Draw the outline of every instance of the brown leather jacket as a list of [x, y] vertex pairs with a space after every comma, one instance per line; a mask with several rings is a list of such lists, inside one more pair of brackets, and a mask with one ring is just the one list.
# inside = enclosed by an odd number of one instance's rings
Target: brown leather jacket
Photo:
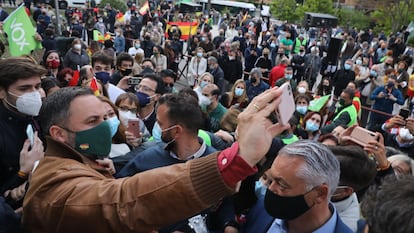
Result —
[[147, 171], [128, 178], [115, 179], [98, 167], [95, 162], [80, 154], [65, 144], [47, 138], [47, 150], [43, 159], [33, 174], [28, 192], [24, 200], [23, 209], [23, 224], [25, 232], [59, 233], [84, 232], [90, 233], [95, 232], [103, 233], [108, 232], [147, 232], [189, 217], [211, 206], [224, 196], [233, 192], [224, 182], [219, 171], [216, 157], [218, 153], [185, 163]]

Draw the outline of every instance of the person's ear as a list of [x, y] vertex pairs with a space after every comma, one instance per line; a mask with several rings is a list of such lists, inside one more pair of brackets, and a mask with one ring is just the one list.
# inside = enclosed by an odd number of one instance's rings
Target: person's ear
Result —
[[320, 204], [321, 203], [326, 202], [327, 197], [328, 199], [329, 188], [327, 184], [323, 184], [315, 188], [315, 191], [316, 195], [315, 199], [314, 199], [316, 203]]
[[68, 136], [68, 132], [62, 128], [56, 125], [52, 125], [49, 130], [49, 133], [51, 137], [55, 140], [63, 143], [67, 142]]

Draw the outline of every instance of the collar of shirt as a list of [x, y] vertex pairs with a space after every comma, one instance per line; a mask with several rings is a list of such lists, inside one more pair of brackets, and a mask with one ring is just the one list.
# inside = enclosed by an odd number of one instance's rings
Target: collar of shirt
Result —
[[[320, 227], [314, 231], [312, 232], [315, 233], [335, 232], [336, 224], [338, 219], [337, 214], [335, 207], [332, 203], [329, 203], [329, 208], [332, 214], [328, 221]], [[275, 219], [272, 224], [267, 233], [289, 233], [289, 231], [287, 227], [287, 222], [283, 220], [279, 219]]]
[[[198, 151], [197, 151], [193, 154], [189, 156], [185, 159], [184, 160], [186, 161], [198, 158], [202, 156], [205, 153], [207, 146], [203, 140], [199, 137], [198, 136], [198, 140], [201, 144], [201, 145]], [[174, 152], [170, 151], [169, 153], [171, 157], [176, 159], [181, 160]]]
[[149, 117], [154, 113], [155, 109], [154, 107], [153, 110], [146, 116], [140, 119], [144, 120], [142, 121], [148, 120]]

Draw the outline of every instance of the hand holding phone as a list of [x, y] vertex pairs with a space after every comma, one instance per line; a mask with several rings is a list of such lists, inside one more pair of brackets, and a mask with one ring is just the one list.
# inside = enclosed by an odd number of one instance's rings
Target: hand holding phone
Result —
[[406, 119], [410, 116], [410, 112], [409, 109], [405, 108], [401, 108], [399, 114], [399, 115], [405, 119]]
[[34, 143], [34, 133], [33, 128], [31, 124], [28, 124], [27, 129], [26, 127], [26, 132], [27, 136], [30, 141], [30, 146], [33, 147]]
[[282, 85], [278, 88], [282, 89], [282, 93], [280, 97], [281, 100], [279, 105], [278, 106], [275, 111], [279, 124], [280, 123], [283, 125], [287, 125], [292, 116], [295, 111], [295, 103], [293, 95], [293, 92], [289, 83], [287, 82]]
[[140, 137], [140, 132], [139, 119], [129, 119], [128, 122], [128, 126], [127, 131], [133, 133], [134, 136], [136, 137]]
[[374, 141], [378, 141], [379, 138], [377, 134], [374, 132], [368, 130], [359, 126], [356, 126], [352, 131], [350, 137], [350, 141], [351, 141], [363, 147], [364, 147], [370, 143], [368, 142]]

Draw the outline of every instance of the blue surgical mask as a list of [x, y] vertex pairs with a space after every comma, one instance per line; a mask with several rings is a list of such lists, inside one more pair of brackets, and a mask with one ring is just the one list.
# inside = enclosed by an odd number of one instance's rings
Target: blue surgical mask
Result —
[[285, 74], [285, 78], [288, 80], [291, 80], [293, 77], [293, 75], [291, 74]]
[[236, 87], [235, 90], [235, 96], [239, 97], [242, 96], [243, 92], [244, 94], [244, 89], [242, 88]]
[[319, 130], [319, 125], [318, 125], [312, 121], [310, 120], [309, 119], [306, 123], [305, 130], [308, 131], [314, 132], [318, 130]]
[[350, 70], [351, 69], [351, 65], [347, 64], [345, 64], [344, 67], [345, 70]]
[[197, 52], [197, 57], [202, 57], [203, 55], [203, 53], [201, 52]]
[[155, 142], [160, 142], [162, 141], [161, 138], [162, 131], [158, 123], [156, 122], [154, 125], [152, 132], [152, 137]]
[[137, 96], [139, 101], [140, 107], [144, 107], [148, 105], [150, 102], [151, 97], [145, 93], [141, 92], [136, 92], [136, 96]]
[[305, 106], [296, 106], [296, 111], [300, 113], [301, 115], [305, 115], [307, 111], [307, 108], [309, 107]]
[[376, 77], [377, 77], [377, 72], [375, 70], [371, 70], [370, 73], [371, 76]]
[[203, 89], [205, 86], [209, 84], [209, 82], [205, 81], [201, 81], [200, 83], [200, 87]]
[[362, 60], [356, 60], [356, 64], [358, 65], [362, 65]]
[[113, 136], [117, 133], [119, 125], [120, 125], [120, 122], [117, 116], [115, 116], [106, 120], [108, 122], [111, 132], [111, 137], [115, 137]]
[[263, 184], [260, 180], [257, 180], [255, 183], [255, 193], [257, 198], [264, 197], [266, 193], [267, 189], [268, 188], [264, 185]]

